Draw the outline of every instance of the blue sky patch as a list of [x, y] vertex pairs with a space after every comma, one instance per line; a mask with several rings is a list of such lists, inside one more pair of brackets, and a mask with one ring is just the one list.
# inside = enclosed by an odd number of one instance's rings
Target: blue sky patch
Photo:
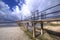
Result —
[[[25, 2], [25, 0], [18, 0], [18, 2], [15, 1], [17, 0], [2, 0], [3, 2], [7, 4], [10, 8], [12, 10], [13, 10], [12, 7], [13, 9], [16, 5], [20, 8], [21, 11], [21, 7]], [[22, 5], [18, 5], [20, 3]]]

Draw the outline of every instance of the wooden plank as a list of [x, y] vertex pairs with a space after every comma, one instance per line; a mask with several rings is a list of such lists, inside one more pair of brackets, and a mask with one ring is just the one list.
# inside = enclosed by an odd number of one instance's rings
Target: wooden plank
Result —
[[41, 23], [41, 35], [43, 35], [43, 22], [41, 21], [40, 25]]
[[35, 30], [35, 24], [36, 23], [32, 22], [32, 26], [33, 38], [35, 38], [35, 33], [36, 35]]
[[27, 23], [26, 29], [28, 32], [28, 28], [29, 24], [27, 21], [26, 25]]
[[52, 19], [48, 18], [50, 19], [46, 19], [38, 20], [30, 20], [24, 21], [20, 21], [20, 23], [32, 22], [39, 22], [44, 21], [42, 22], [54, 21], [58, 21], [59, 20], [60, 22], [60, 18], [50, 18]]

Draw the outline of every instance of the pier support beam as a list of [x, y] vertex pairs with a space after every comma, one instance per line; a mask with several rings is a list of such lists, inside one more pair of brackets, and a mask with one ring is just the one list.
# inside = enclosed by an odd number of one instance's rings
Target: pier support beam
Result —
[[43, 22], [41, 20], [41, 35], [43, 35]]
[[35, 38], [35, 33], [36, 35], [35, 30], [35, 24], [36, 23], [32, 22], [32, 26], [33, 38]]
[[26, 29], [28, 32], [28, 28], [29, 24], [27, 21], [26, 25], [27, 23]]

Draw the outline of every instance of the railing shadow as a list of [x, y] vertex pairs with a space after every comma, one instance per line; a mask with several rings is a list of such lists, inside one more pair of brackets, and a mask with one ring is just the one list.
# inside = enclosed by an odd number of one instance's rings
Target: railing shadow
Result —
[[46, 31], [50, 34], [60, 37], [60, 32], [53, 31], [45, 29], [44, 30]]

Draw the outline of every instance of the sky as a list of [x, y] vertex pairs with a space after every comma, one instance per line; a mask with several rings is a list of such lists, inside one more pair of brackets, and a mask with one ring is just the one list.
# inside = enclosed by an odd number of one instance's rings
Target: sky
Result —
[[12, 20], [20, 20], [22, 16], [23, 20], [26, 16], [27, 17], [31, 15], [31, 11], [35, 9], [37, 7], [33, 7], [37, 5], [38, 6], [37, 4], [38, 4], [40, 3], [35, 4], [34, 3], [38, 0], [0, 0], [0, 15], [1, 13], [0, 17]]
[[[26, 18], [26, 17], [30, 16], [32, 11], [34, 11], [38, 9], [39, 11], [41, 11], [47, 8], [49, 8], [49, 7], [56, 5], [57, 3], [60, 3], [60, 1], [59, 0], [53, 0], [51, 1], [51, 0], [38, 0], [38, 1], [37, 0], [0, 0], [0, 19], [4, 20], [3, 19], [8, 19], [8, 20], [21, 20], [21, 16], [23, 20], [24, 18]], [[49, 10], [48, 12], [51, 12], [51, 10]], [[55, 10], [55, 9], [52, 9], [52, 10]], [[51, 5], [54, 4], [54, 5]], [[3, 19], [2, 18], [3, 18]]]
[[[12, 20], [19, 20], [20, 18], [19, 19], [21, 12], [20, 14], [21, 8], [21, 6], [26, 2], [23, 0], [0, 0], [0, 14], [3, 16], [0, 16], [1, 19], [1, 17], [9, 20], [9, 19]], [[18, 18], [18, 16], [19, 16], [19, 17]]]

